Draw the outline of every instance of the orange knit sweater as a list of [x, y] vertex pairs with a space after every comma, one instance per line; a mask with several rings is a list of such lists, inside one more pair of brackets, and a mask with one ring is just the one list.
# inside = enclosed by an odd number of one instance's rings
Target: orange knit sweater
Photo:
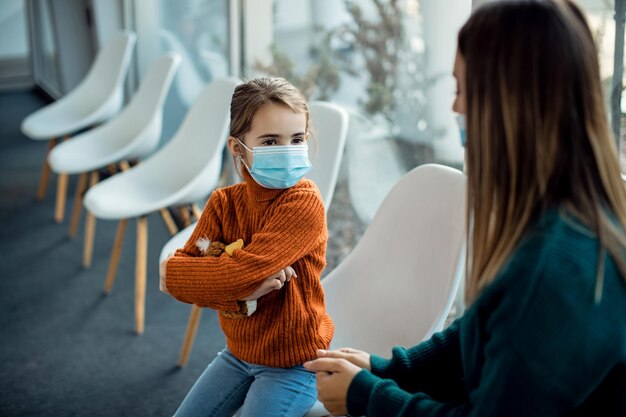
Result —
[[[256, 312], [247, 318], [229, 318], [220, 313], [219, 318], [230, 352], [243, 361], [267, 366], [287, 368], [316, 358], [316, 349], [328, 349], [335, 328], [325, 310], [324, 295], [320, 280], [321, 273], [326, 264], [325, 256], [328, 237], [325, 212], [319, 191], [313, 182], [305, 179], [287, 190], [272, 190], [259, 186], [244, 168], [245, 182], [213, 192], [189, 241], [167, 262], [166, 285], [171, 295], [181, 301], [221, 311], [239, 310], [237, 302], [254, 291], [265, 279], [288, 266], [292, 266], [298, 275], [280, 289], [258, 299]], [[216, 257], [202, 257], [195, 243], [201, 237], [228, 244], [240, 238], [244, 239], [245, 247], [241, 250], [235, 250], [232, 257], [226, 254]]]

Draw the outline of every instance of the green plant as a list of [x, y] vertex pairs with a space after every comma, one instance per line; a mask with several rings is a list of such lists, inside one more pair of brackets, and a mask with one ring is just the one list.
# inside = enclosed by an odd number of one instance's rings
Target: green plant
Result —
[[272, 63], [269, 65], [263, 65], [257, 61], [254, 66], [255, 69], [272, 76], [279, 76], [285, 78], [302, 91], [303, 94], [309, 99], [313, 98], [321, 100], [329, 100], [333, 94], [337, 91], [340, 86], [340, 68], [337, 66], [335, 57], [330, 45], [334, 33], [330, 31], [323, 33], [321, 42], [313, 48], [312, 53], [317, 56], [316, 62], [310, 66], [303, 75], [298, 75], [294, 69], [295, 65], [290, 58], [279, 50], [276, 44], [270, 45], [270, 51], [272, 58]]
[[[394, 97], [397, 85], [396, 70], [405, 39], [405, 34], [402, 22], [402, 12], [399, 0], [372, 0], [377, 13], [377, 20], [367, 20], [361, 4], [353, 0], [344, 0], [346, 8], [352, 19], [350, 23], [344, 25], [337, 30], [337, 36], [345, 43], [354, 45], [354, 49], [363, 59], [368, 75], [367, 98], [363, 105], [365, 111], [369, 114], [381, 113], [390, 120], [396, 104]], [[353, 61], [343, 61], [343, 68], [350, 74], [358, 74], [362, 69]]]

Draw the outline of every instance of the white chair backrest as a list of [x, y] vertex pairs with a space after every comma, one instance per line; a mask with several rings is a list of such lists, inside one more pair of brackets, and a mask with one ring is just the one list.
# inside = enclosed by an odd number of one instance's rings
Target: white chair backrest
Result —
[[[181, 125], [171, 140], [156, 154], [135, 168], [159, 177], [159, 186], [174, 191], [186, 186], [189, 193], [180, 204], [194, 201], [198, 199], [205, 198], [218, 183], [222, 164], [222, 153], [228, 134], [230, 118], [230, 103], [235, 88], [240, 81], [234, 78], [216, 79], [207, 85], [188, 111]], [[167, 175], [162, 174], [167, 170]]]
[[[129, 157], [142, 157], [154, 150], [159, 143], [162, 125], [163, 106], [172, 80], [181, 60], [180, 55], [173, 53], [166, 53], [159, 57], [149, 68], [142, 80], [137, 91], [121, 114], [110, 122], [110, 129], [114, 130], [120, 128], [126, 133], [116, 138], [110, 138], [111, 143], [126, 142], [128, 137], [134, 137], [139, 147]], [[144, 140], [143, 137], [149, 137], [151, 140]]]
[[460, 171], [439, 165], [430, 164], [417, 167], [402, 177], [386, 197], [358, 244], [343, 262], [323, 280], [327, 310], [335, 324], [335, 334], [331, 347], [336, 348], [348, 346], [389, 357], [393, 345], [413, 346], [441, 329], [452, 304], [462, 273], [461, 258], [465, 232], [465, 177]]
[[120, 217], [132, 217], [152, 212], [169, 206], [194, 202], [198, 199], [205, 198], [219, 182], [222, 152], [227, 135], [230, 103], [233, 92], [239, 81], [235, 79], [223, 79], [212, 82], [207, 86], [193, 105], [173, 138], [159, 151], [135, 167], [105, 180], [90, 189], [85, 196], [85, 206], [100, 217], [113, 216], [112, 212], [123, 213]]
[[313, 165], [313, 170], [306, 176], [318, 184], [326, 209], [331, 204], [346, 141], [349, 117], [346, 111], [338, 105], [321, 101], [314, 101], [309, 104], [310, 115], [312, 121], [314, 138], [309, 137], [309, 155]]
[[180, 54], [169, 52], [162, 55], [153, 62], [143, 77], [136, 93], [127, 107], [128, 111], [133, 111], [134, 117], [138, 117], [145, 120], [152, 117], [162, 107], [170, 86], [172, 80], [181, 61]]
[[136, 35], [128, 30], [114, 36], [98, 53], [85, 78], [70, 92], [58, 100], [28, 116], [23, 122], [21, 129], [28, 136], [34, 139], [48, 138], [73, 133], [88, 126], [108, 120], [122, 109], [124, 102], [123, 82], [127, 73], [136, 39]]
[[91, 68], [84, 80], [80, 84], [77, 89], [84, 89], [89, 98], [95, 102], [101, 101], [114, 90], [118, 90], [123, 98], [123, 82], [130, 63], [131, 53], [136, 41], [136, 35], [129, 31], [124, 31], [112, 37], [110, 41], [103, 47], [97, 55]]

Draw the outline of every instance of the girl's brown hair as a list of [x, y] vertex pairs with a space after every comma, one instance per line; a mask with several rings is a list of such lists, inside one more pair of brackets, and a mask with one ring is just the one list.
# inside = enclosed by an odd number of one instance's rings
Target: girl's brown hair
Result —
[[293, 85], [283, 78], [273, 77], [262, 77], [248, 81], [237, 86], [233, 95], [230, 108], [230, 136], [240, 138], [251, 129], [252, 121], [255, 114], [264, 104], [271, 103], [285, 105], [295, 112], [306, 114], [306, 127], [308, 132], [310, 125], [310, 119], [308, 106], [305, 98], [301, 92]]
[[600, 243], [597, 274], [596, 301], [601, 297], [605, 253], [609, 253], [626, 279], [625, 247], [626, 241], [623, 231], [626, 227], [626, 188], [622, 181], [616, 147], [608, 126], [601, 86], [597, 53], [591, 32], [580, 9], [570, 0], [516, 0], [489, 3], [476, 10], [461, 30], [458, 38], [459, 52], [466, 64], [467, 156], [468, 190], [467, 194], [468, 254], [466, 300], [471, 303], [495, 277], [533, 222], [550, 207], [564, 207], [597, 234]]

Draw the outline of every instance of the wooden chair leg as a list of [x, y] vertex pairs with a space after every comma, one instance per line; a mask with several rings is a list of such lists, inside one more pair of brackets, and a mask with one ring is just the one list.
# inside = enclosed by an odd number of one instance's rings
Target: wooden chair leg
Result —
[[87, 185], [87, 181], [88, 173], [81, 173], [78, 179], [73, 206], [70, 224], [69, 237], [73, 237], [76, 235], [80, 219], [82, 208], [83, 196]]
[[192, 347], [196, 337], [200, 321], [201, 315], [201, 308], [193, 304], [189, 318], [183, 342], [180, 353], [178, 365], [179, 367], [183, 367], [187, 364]]
[[135, 315], [136, 333], [141, 335], [144, 331], [145, 313], [146, 274], [147, 276], [147, 238], [148, 230], [147, 228], [147, 216], [143, 216], [137, 219], [137, 232], [136, 255], [136, 266], [135, 273], [136, 277], [135, 288]]
[[123, 218], [119, 223], [111, 256], [108, 270], [104, 288], [104, 293], [108, 295], [112, 288], [115, 281], [116, 275], [118, 269], [121, 252], [122, 245], [127, 224], [128, 220]]
[[124, 160], [123, 160], [119, 162], [119, 165], [120, 171], [127, 171], [129, 168], [130, 170], [130, 165], [128, 161]]
[[185, 227], [189, 226], [191, 223], [191, 216], [188, 207], [184, 206], [180, 206], [179, 209], [179, 213], [184, 226]]
[[193, 214], [197, 221], [198, 220], [201, 218], [202, 211], [196, 203], [195, 203], [191, 206]]
[[[85, 237], [83, 255], [83, 267], [88, 269], [91, 265], [93, 252], [93, 247], [95, 235], [95, 231], [96, 219], [94, 215], [88, 211], [86, 218], [85, 233]], [[99, 175], [98, 171], [92, 171], [90, 178], [90, 188], [96, 185], [99, 179]]]
[[57, 175], [57, 190], [56, 201], [55, 216], [54, 218], [56, 223], [62, 223], [64, 216], [65, 206], [67, 195], [67, 188], [69, 176], [63, 173]]
[[160, 209], [160, 213], [167, 228], [169, 232], [172, 236], [176, 234], [178, 231], [178, 229], [172, 217], [167, 208]]
[[[65, 207], [67, 198], [67, 188], [69, 176], [63, 173], [57, 175], [57, 193], [56, 198], [55, 221], [57, 223], [61, 223], [64, 218]], [[69, 135], [64, 137], [63, 141], [66, 141], [70, 139]]]
[[106, 166], [106, 169], [109, 174], [110, 175], [112, 176], [116, 174], [117, 172], [117, 168], [115, 164], [110, 164]]
[[48, 163], [48, 156], [51, 151], [57, 143], [57, 139], [51, 139], [48, 143], [46, 154], [43, 165], [37, 194], [37, 198], [39, 201], [43, 201], [45, 197], [47, 189], [50, 173], [50, 167]]

